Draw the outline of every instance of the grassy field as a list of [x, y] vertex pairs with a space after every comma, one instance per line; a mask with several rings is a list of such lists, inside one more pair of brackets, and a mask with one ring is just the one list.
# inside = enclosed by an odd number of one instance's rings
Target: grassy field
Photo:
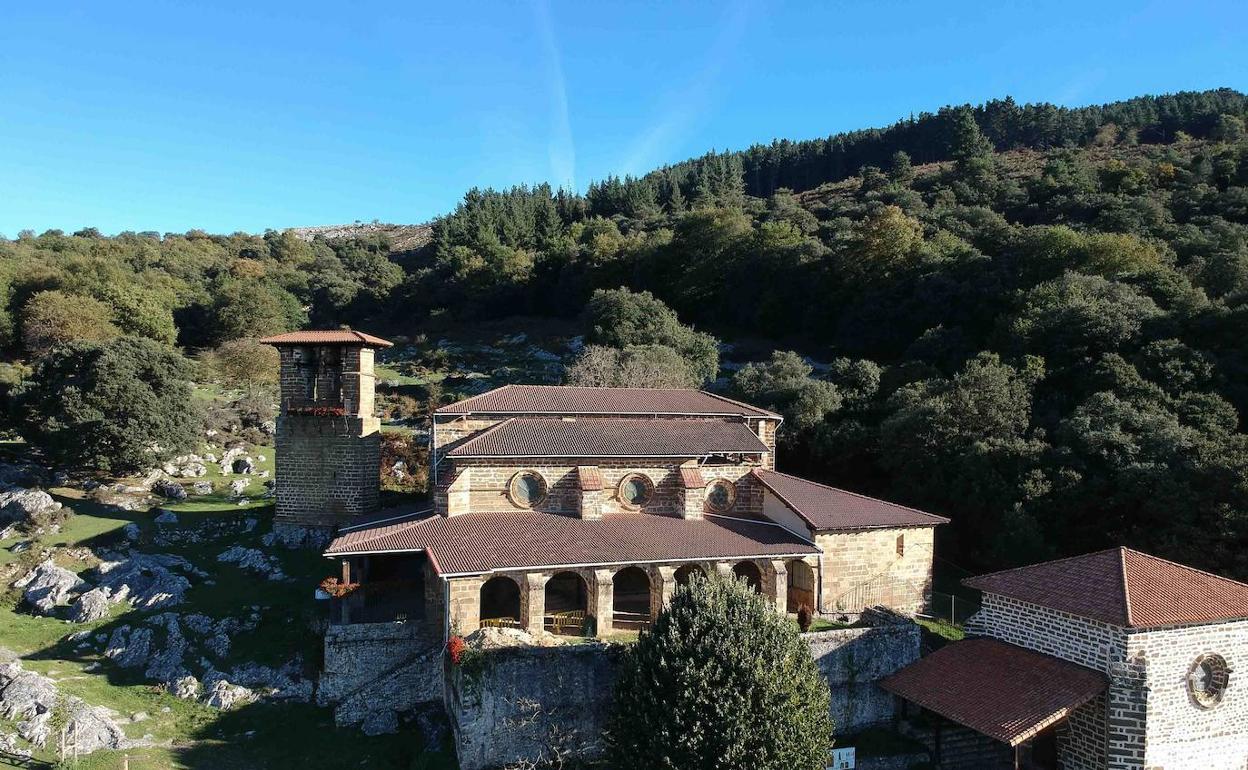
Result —
[[[452, 770], [456, 763], [446, 746], [426, 752], [414, 727], [396, 735], [371, 738], [354, 729], [335, 728], [331, 709], [296, 703], [257, 703], [225, 713], [194, 701], [179, 700], [101, 655], [98, 643], [80, 651], [65, 636], [87, 628], [106, 635], [121, 624], [133, 625], [156, 613], [118, 604], [109, 617], [85, 625], [27, 614], [16, 607], [16, 595], [9, 591], [0, 603], [0, 646], [20, 655], [24, 667], [53, 678], [62, 692], [114, 710], [129, 738], [150, 738], [151, 747], [98, 752], [69, 765], [87, 770], [122, 768], [127, 761], [131, 770], [183, 769], [240, 770], [295, 767], [310, 770], [364, 766], [384, 770]], [[254, 479], [246, 492], [254, 498], [241, 507], [227, 495], [230, 478], [210, 464], [208, 477], [221, 489], [212, 495], [159, 506], [176, 512], [180, 523], [160, 536], [153, 520], [159, 510], [126, 511], [92, 501], [78, 489], [51, 489], [51, 494], [75, 512], [58, 533], [41, 536], [33, 548], [21, 554], [9, 550], [22, 536], [0, 541], [0, 567], [19, 559], [35, 560], [41, 548], [109, 547], [123, 542], [122, 528], [135, 521], [143, 531], [139, 551], [182, 555], [210, 577], [194, 580], [178, 613], [200, 612], [214, 618], [243, 617], [256, 608], [260, 620], [254, 630], [235, 635], [228, 660], [217, 664], [222, 670], [246, 662], [277, 666], [301, 656], [307, 674], [319, 670], [321, 654], [318, 629], [324, 609], [312, 598], [315, 586], [334, 566], [314, 551], [273, 551], [290, 580], [275, 582], [215, 560], [217, 555], [232, 545], [260, 547], [260, 537], [271, 528], [272, 502], [263, 497], [262, 479]], [[55, 750], [37, 750], [34, 761], [0, 755], [0, 769], [53, 767]], [[62, 566], [84, 573], [94, 565], [58, 550], [55, 557]], [[257, 448], [250, 456], [264, 455], [257, 468], [273, 470], [272, 448]], [[244, 519], [256, 518], [256, 528], [244, 533]], [[0, 732], [14, 732], [14, 725], [0, 720]]]

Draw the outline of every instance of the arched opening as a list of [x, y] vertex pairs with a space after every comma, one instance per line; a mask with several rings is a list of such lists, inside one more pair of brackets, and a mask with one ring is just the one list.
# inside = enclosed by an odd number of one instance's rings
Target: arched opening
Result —
[[733, 573], [736, 580], [744, 580], [755, 593], [762, 593], [762, 576], [761, 571], [756, 563], [747, 561], [736, 564], [733, 568]]
[[649, 576], [642, 568], [631, 566], [617, 572], [613, 578], [613, 627], [617, 629], [639, 629], [648, 626], [650, 622], [651, 598], [651, 587]]
[[585, 633], [588, 592], [587, 586], [583, 578], [575, 572], [563, 572], [555, 575], [547, 582], [545, 589], [545, 612], [544, 625], [546, 629], [557, 634], [580, 635]]
[[810, 608], [812, 612], [817, 611], [815, 592], [815, 583], [814, 572], [811, 566], [800, 560], [793, 560], [785, 564], [788, 578], [787, 593], [787, 612], [796, 614], [803, 605]]
[[705, 571], [697, 564], [689, 563], [677, 569], [674, 575], [677, 585], [682, 586], [688, 585], [695, 576], [699, 578], [705, 579], [706, 575]]
[[519, 628], [521, 601], [519, 585], [508, 577], [499, 575], [487, 580], [480, 589], [480, 626], [485, 626]]

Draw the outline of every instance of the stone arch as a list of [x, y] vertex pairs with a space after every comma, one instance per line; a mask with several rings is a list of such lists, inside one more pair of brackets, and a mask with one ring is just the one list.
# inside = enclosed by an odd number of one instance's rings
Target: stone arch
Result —
[[762, 573], [760, 569], [756, 563], [752, 561], [742, 561], [733, 566], [733, 571], [734, 579], [739, 580], [744, 580], [751, 589], [756, 593], [761, 593], [763, 584]]
[[521, 590], [519, 584], [508, 575], [496, 575], [483, 583], [480, 590], [480, 618], [482, 626], [490, 625], [512, 627], [519, 627], [521, 616]]
[[582, 575], [574, 571], [566, 571], [555, 574], [547, 581], [544, 589], [545, 623], [546, 629], [556, 633], [569, 634], [583, 634], [586, 629], [586, 619], [588, 607], [588, 585]]
[[688, 585], [695, 576], [704, 579], [707, 577], [705, 570], [699, 565], [695, 563], [686, 563], [677, 569], [674, 574], [674, 578], [677, 585]]
[[645, 570], [637, 566], [628, 566], [616, 572], [612, 580], [613, 627], [617, 629], [633, 629], [647, 626], [651, 620], [652, 588], [650, 578]]
[[787, 581], [787, 594], [786, 611], [790, 613], [797, 613], [802, 605], [807, 605], [813, 612], [817, 611], [814, 570], [810, 565], [799, 559], [793, 559], [786, 563]]

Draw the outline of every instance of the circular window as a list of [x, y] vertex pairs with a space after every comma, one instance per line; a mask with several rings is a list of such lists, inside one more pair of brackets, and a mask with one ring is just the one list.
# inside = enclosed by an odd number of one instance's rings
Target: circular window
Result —
[[639, 474], [632, 474], [621, 481], [619, 488], [619, 498], [626, 507], [639, 508], [649, 502], [653, 495], [654, 489], [652, 482], [646, 476]]
[[736, 492], [735, 486], [727, 480], [720, 479], [712, 482], [707, 488], [706, 497], [708, 507], [717, 512], [724, 512], [729, 510], [735, 502]]
[[1216, 654], [1205, 654], [1196, 659], [1188, 674], [1188, 688], [1194, 702], [1202, 708], [1211, 708], [1221, 702], [1229, 682], [1230, 671], [1224, 658]]
[[515, 474], [510, 481], [508, 487], [508, 495], [512, 502], [518, 506], [526, 508], [532, 508], [539, 504], [545, 499], [547, 492], [546, 484], [541, 475], [534, 471], [526, 470]]

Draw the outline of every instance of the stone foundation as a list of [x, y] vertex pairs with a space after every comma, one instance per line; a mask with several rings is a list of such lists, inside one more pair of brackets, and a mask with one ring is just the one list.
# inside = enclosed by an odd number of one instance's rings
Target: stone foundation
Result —
[[442, 679], [440, 630], [421, 623], [376, 623], [330, 626], [324, 641], [324, 670], [318, 687], [317, 701], [320, 706], [335, 706], [335, 722], [340, 725], [358, 724], [371, 714], [387, 711], [397, 713], [410, 711], [423, 704], [439, 702], [442, 698]]
[[274, 544], [284, 548], [293, 549], [305, 549], [322, 551], [332, 539], [337, 528], [327, 527], [309, 526], [292, 522], [275, 520], [273, 524]]

